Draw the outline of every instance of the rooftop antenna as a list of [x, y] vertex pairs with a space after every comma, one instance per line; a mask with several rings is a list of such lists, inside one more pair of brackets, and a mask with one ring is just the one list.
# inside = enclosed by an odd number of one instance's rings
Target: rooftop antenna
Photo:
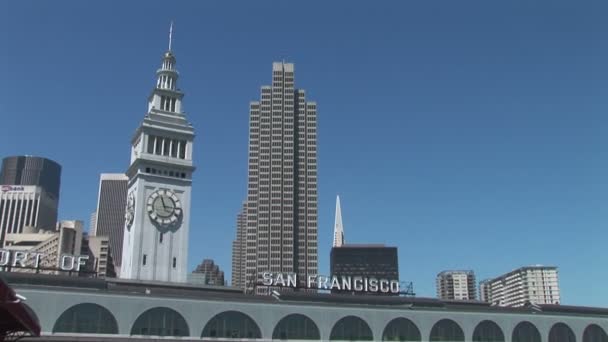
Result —
[[171, 51], [172, 43], [173, 24], [173, 21], [171, 21], [169, 35], [169, 49], [167, 50]]

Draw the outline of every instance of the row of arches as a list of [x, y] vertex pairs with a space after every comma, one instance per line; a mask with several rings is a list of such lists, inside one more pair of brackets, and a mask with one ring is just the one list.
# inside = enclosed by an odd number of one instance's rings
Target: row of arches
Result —
[[[73, 333], [118, 334], [118, 324], [111, 312], [102, 306], [91, 303], [82, 303], [67, 309], [57, 320], [53, 328], [53, 333]], [[146, 311], [137, 318], [131, 329], [130, 335], [161, 336], [190, 336], [190, 330], [184, 317], [175, 310], [164, 307], [156, 307]], [[256, 339], [262, 337], [260, 328], [250, 316], [238, 311], [225, 311], [213, 317], [204, 327], [201, 337], [214, 338]], [[282, 318], [274, 328], [272, 339], [281, 340], [320, 340], [320, 332], [315, 322], [307, 316], [300, 314], [291, 314]], [[345, 316], [333, 325], [330, 336], [330, 340], [374, 340], [372, 330], [366, 321], [356, 316]], [[407, 318], [399, 317], [389, 322], [383, 331], [382, 340], [389, 341], [422, 341], [421, 332], [415, 324]], [[433, 324], [428, 341], [464, 341], [465, 337], [462, 329], [454, 320], [443, 319]], [[505, 342], [505, 336], [502, 329], [492, 320], [484, 320], [478, 324], [474, 330], [472, 340], [476, 342]], [[513, 328], [511, 342], [542, 342], [541, 334], [534, 324], [523, 320]], [[576, 342], [575, 334], [569, 326], [564, 323], [555, 323], [549, 331], [548, 342]], [[608, 336], [602, 328], [592, 323], [584, 329], [583, 342], [608, 342]]]

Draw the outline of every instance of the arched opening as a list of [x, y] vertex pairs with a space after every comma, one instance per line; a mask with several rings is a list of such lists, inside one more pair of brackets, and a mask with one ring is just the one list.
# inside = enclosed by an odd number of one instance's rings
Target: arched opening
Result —
[[172, 309], [164, 307], [156, 307], [146, 311], [139, 316], [133, 325], [131, 331], [131, 335], [162, 336], [190, 336], [189, 328], [185, 320], [181, 314]]
[[504, 334], [501, 328], [494, 322], [489, 320], [486, 320], [479, 323], [476, 327], [473, 334], [473, 342], [504, 342], [505, 340]]
[[382, 341], [421, 341], [421, 334], [419, 330], [415, 324], [411, 320], [401, 317], [392, 320], [388, 323], [383, 332]]
[[244, 313], [237, 311], [227, 311], [216, 315], [205, 325], [201, 337], [226, 338], [261, 338], [261, 333], [260, 329], [254, 320]]
[[431, 331], [430, 337], [430, 341], [450, 341], [454, 342], [459, 341], [464, 341], [464, 335], [463, 331], [459, 325], [455, 322], [449, 319], [443, 319], [435, 323]]
[[576, 340], [575, 336], [573, 332], [570, 327], [563, 323], [554, 324], [549, 333], [549, 338], [548, 342], [575, 342]]
[[116, 319], [109, 310], [102, 306], [92, 303], [81, 303], [71, 307], [62, 313], [55, 323], [52, 332], [55, 333], [79, 333], [102, 334], [118, 334], [118, 327]]
[[534, 324], [526, 321], [521, 321], [514, 329], [512, 335], [512, 342], [541, 342], [541, 336], [539, 331]]
[[583, 335], [583, 342], [608, 342], [608, 336], [604, 330], [599, 326], [595, 324], [591, 324], [585, 328]]
[[354, 316], [346, 316], [336, 322], [332, 329], [330, 336], [330, 340], [337, 340], [360, 341], [369, 341], [373, 340], [373, 335], [371, 330], [368, 324], [362, 319], [358, 317]]
[[275, 327], [273, 332], [272, 339], [277, 340], [320, 340], [320, 333], [318, 328], [314, 321], [305, 315], [299, 314], [291, 314], [286, 316], [279, 321]]

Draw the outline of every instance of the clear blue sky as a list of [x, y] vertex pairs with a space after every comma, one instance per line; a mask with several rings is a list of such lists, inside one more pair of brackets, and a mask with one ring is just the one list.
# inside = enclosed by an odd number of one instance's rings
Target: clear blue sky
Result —
[[100, 172], [123, 172], [128, 167], [131, 136], [145, 114], [147, 97], [155, 83], [154, 73], [167, 46], [168, 21], [175, 20], [174, 49], [181, 74], [180, 86], [186, 93], [184, 106], [197, 131], [190, 254], [190, 267], [206, 258], [214, 258], [229, 277], [236, 216], [246, 192], [248, 102], [259, 98], [260, 86], [270, 83], [272, 61], [286, 60], [296, 64], [296, 82], [319, 107], [319, 209], [320, 271], [327, 274], [336, 194], [341, 194], [346, 240], [353, 243], [383, 243], [399, 246], [401, 279], [413, 281], [419, 296], [434, 296], [435, 274], [446, 269], [473, 269], [480, 280], [529, 264], [558, 265], [563, 304], [608, 306], [608, 256], [608, 38], [607, 1], [407, 1], [357, 3], [350, 1], [290, 2], [226, 1], [204, 2], [88, 2], [4, 1], [0, 15], [0, 156], [28, 154], [50, 157], [63, 165], [60, 218], [88, 220], [96, 204]]

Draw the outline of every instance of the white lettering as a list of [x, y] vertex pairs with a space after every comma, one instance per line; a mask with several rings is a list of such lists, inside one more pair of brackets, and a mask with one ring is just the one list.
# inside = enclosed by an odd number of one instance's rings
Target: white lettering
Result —
[[285, 283], [282, 272], [281, 274], [280, 272], [275, 279], [274, 284], [275, 285], [285, 286]]
[[19, 263], [20, 267], [25, 267], [25, 263], [24, 262], [27, 256], [27, 253], [19, 251], [18, 251], [14, 253], [14, 256], [12, 265], [13, 267], [17, 266], [17, 263]]
[[86, 265], [86, 262], [89, 258], [89, 256], [78, 256], [77, 259], [77, 263], [76, 270], [79, 271], [80, 271], [81, 267], [82, 266]]
[[9, 264], [10, 258], [10, 251], [2, 249], [0, 249], [0, 266], [6, 266]]
[[263, 273], [263, 278], [262, 283], [264, 286], [268, 286], [272, 285], [272, 273], [266, 272]]
[[369, 291], [372, 292], [378, 292], [378, 279], [376, 278], [371, 278], [369, 281]]
[[362, 291], [363, 289], [362, 283], [363, 281], [362, 277], [354, 277], [354, 290], [357, 291]]
[[40, 263], [41, 257], [44, 255], [41, 253], [32, 253], [35, 254], [35, 262], [34, 267], [37, 268], [38, 268]]
[[392, 293], [399, 293], [400, 291], [400, 283], [398, 281], [394, 280], [390, 282], [390, 289]]
[[317, 276], [315, 275], [309, 275], [307, 281], [307, 288], [312, 288], [316, 281]]
[[330, 289], [332, 290], [337, 289], [335, 290], [340, 290], [340, 283], [337, 276], [332, 276], [331, 284]]
[[381, 292], [386, 293], [389, 291], [389, 284], [388, 280], [384, 279], [381, 279], [380, 282], [380, 286]]
[[317, 281], [318, 281], [318, 285], [317, 288], [320, 289], [328, 289], [328, 277], [322, 276], [318, 276]]
[[[60, 263], [60, 268], [65, 271], [70, 271], [74, 269], [75, 258], [73, 256], [69, 255], [62, 255]], [[68, 262], [68, 266], [66, 266], [66, 261]]]
[[288, 274], [287, 277], [287, 286], [294, 287], [294, 288], [297, 287], [297, 274]]
[[349, 290], [350, 292], [352, 283], [352, 278], [349, 276], [343, 276], [341, 277], [342, 283], [342, 290]]

